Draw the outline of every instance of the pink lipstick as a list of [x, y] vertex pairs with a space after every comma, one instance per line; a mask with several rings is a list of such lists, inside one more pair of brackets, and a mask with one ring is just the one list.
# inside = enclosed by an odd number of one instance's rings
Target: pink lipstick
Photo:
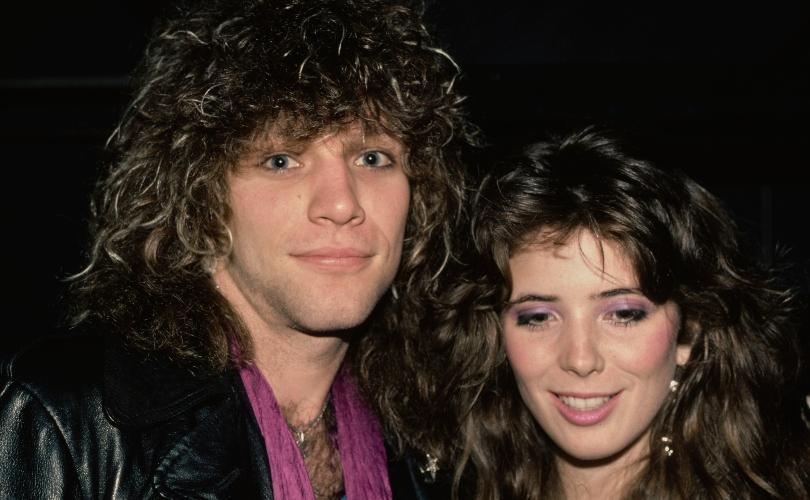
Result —
[[554, 397], [554, 404], [563, 417], [569, 422], [575, 425], [582, 426], [588, 426], [597, 424], [607, 418], [618, 403], [621, 392], [613, 394], [585, 394], [563, 393], [552, 393]]

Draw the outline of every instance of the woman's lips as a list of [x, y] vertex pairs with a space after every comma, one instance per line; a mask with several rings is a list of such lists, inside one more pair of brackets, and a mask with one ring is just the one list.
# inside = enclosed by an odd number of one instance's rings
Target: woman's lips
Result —
[[573, 396], [558, 395], [561, 401], [568, 406], [580, 411], [592, 410], [601, 406], [609, 400], [611, 396], [604, 396], [584, 398], [573, 397]]
[[555, 406], [564, 418], [570, 423], [580, 426], [587, 426], [594, 425], [606, 419], [619, 402], [620, 392], [612, 394], [586, 394], [552, 393]]

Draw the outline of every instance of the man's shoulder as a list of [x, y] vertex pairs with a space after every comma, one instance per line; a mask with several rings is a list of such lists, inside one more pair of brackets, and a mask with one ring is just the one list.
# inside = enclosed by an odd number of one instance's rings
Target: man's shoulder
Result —
[[83, 331], [75, 331], [65, 332], [61, 331], [37, 339], [2, 361], [2, 377], [8, 381], [34, 387], [53, 387], [57, 390], [62, 390], [72, 386], [100, 383], [103, 369], [103, 342], [97, 335]]
[[60, 333], [37, 339], [4, 361], [0, 378], [0, 400], [5, 411], [15, 408], [29, 407], [29, 411], [44, 412], [57, 420], [65, 422], [78, 418], [100, 418], [102, 411], [103, 349], [101, 340], [93, 335], [81, 332], [71, 332], [70, 334]]
[[[37, 340], [7, 360], [0, 375], [0, 456], [0, 497], [22, 498], [34, 491], [48, 491], [48, 498], [72, 498], [82, 496], [112, 496], [125, 498], [144, 497], [144, 492], [159, 482], [164, 487], [183, 488], [200, 477], [204, 479], [231, 470], [233, 449], [240, 443], [232, 405], [215, 402], [209, 405], [187, 403], [154, 407], [152, 394], [167, 394], [169, 398], [178, 397], [172, 387], [152, 384], [138, 393], [138, 380], [131, 386], [120, 385], [130, 378], [125, 356], [116, 356], [117, 338], [73, 332]], [[121, 413], [120, 400], [126, 401], [132, 396], [124, 409], [130, 411], [129, 415]], [[190, 454], [194, 457], [199, 467], [186, 465]], [[207, 466], [210, 474], [198, 475]], [[117, 377], [124, 379], [117, 384], [110, 384]], [[132, 358], [138, 360], [143, 357], [133, 353]]]

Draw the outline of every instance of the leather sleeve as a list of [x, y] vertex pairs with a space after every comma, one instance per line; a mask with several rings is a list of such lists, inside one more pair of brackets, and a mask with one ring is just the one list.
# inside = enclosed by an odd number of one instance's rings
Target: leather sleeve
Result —
[[70, 453], [63, 433], [48, 409], [36, 395], [22, 384], [2, 377], [0, 381], [0, 463], [0, 498], [7, 499], [40, 498], [69, 499], [82, 497], [74, 461]]

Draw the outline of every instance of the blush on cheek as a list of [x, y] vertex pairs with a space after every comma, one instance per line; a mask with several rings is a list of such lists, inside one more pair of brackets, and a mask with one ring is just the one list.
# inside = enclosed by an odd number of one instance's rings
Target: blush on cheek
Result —
[[515, 339], [513, 335], [505, 333], [504, 343], [505, 351], [511, 367], [517, 379], [519, 379], [527, 375], [533, 368], [537, 366], [536, 359], [529, 342], [521, 342]]
[[519, 353], [520, 349], [516, 346], [514, 341], [509, 333], [504, 332], [504, 346], [505, 352], [509, 361], [513, 364], [518, 361], [519, 357]]
[[504, 331], [503, 336], [503, 345], [506, 352], [506, 356], [509, 360], [509, 363], [513, 369], [517, 366], [520, 366], [524, 363], [523, 356], [525, 356], [525, 350], [521, 348], [521, 343], [516, 341], [513, 335], [510, 335], [508, 332]]
[[674, 366], [675, 340], [675, 328], [672, 322], [668, 321], [664, 324], [658, 325], [653, 331], [637, 344], [633, 358], [634, 370], [638, 373], [653, 373], [662, 369], [670, 370], [670, 365]]

